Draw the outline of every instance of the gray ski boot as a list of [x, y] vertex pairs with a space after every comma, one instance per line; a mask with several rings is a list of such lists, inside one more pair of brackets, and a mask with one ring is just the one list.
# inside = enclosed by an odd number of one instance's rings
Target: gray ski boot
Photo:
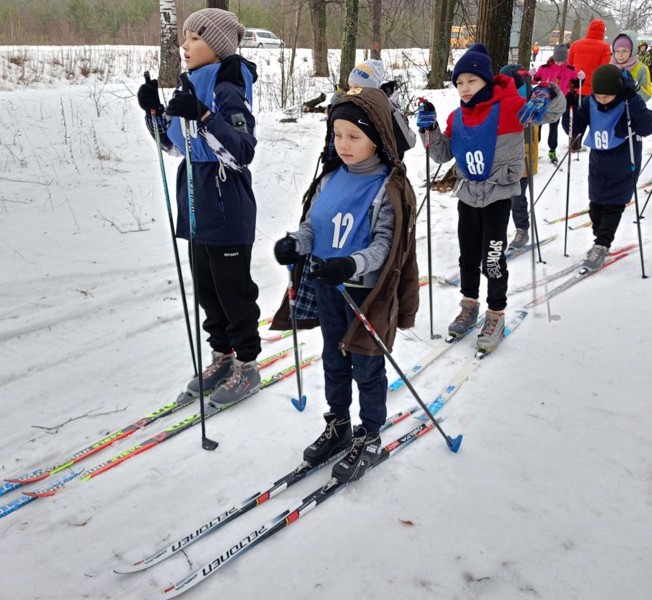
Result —
[[244, 363], [234, 358], [232, 368], [226, 381], [213, 392], [210, 397], [210, 404], [219, 405], [231, 404], [239, 401], [255, 392], [261, 381], [257, 361], [244, 362]]
[[522, 249], [529, 241], [529, 235], [526, 229], [517, 228], [515, 234], [514, 238], [509, 245], [510, 248], [517, 249]]
[[587, 254], [587, 256], [582, 265], [582, 269], [586, 271], [594, 271], [602, 266], [610, 249], [605, 246], [594, 244]]
[[[220, 352], [212, 351], [213, 362], [203, 371], [203, 385], [205, 394], [209, 393], [223, 381], [225, 380], [230, 373], [234, 358], [234, 353], [224, 354]], [[199, 394], [199, 377], [195, 377], [187, 386], [187, 392], [191, 395], [197, 397]]]
[[504, 312], [500, 311], [487, 310], [485, 314], [485, 320], [481, 332], [478, 337], [477, 344], [478, 351], [485, 352], [493, 352], [503, 339], [505, 327], [505, 321]]
[[478, 317], [480, 304], [478, 300], [464, 297], [460, 303], [462, 309], [448, 328], [449, 335], [455, 337], [462, 337], [472, 329], [476, 324]]

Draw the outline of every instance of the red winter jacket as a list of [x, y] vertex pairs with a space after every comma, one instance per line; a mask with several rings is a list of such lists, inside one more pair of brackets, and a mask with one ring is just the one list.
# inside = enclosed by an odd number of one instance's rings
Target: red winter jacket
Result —
[[568, 58], [568, 63], [574, 66], [577, 72], [583, 70], [585, 74], [585, 78], [583, 82], [581, 90], [583, 97], [592, 93], [592, 74], [598, 67], [609, 62], [611, 57], [611, 47], [608, 42], [604, 41], [604, 36], [606, 28], [604, 21], [595, 18], [588, 26], [585, 38], [578, 40], [571, 45]]

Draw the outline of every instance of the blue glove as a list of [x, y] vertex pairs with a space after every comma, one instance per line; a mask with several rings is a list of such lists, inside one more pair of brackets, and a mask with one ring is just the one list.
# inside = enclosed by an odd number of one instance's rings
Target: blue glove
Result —
[[416, 124], [418, 129], [422, 131], [427, 130], [432, 131], [436, 124], [436, 111], [434, 105], [430, 102], [424, 99], [421, 99], [418, 110]]
[[620, 94], [622, 98], [626, 100], [630, 100], [634, 98], [638, 93], [640, 89], [640, 85], [632, 76], [630, 72], [626, 70], [622, 70], [623, 83], [624, 85], [623, 90]]
[[517, 114], [521, 123], [525, 126], [531, 123], [537, 124], [541, 124], [549, 103], [553, 96], [552, 89], [544, 85], [540, 85], [533, 90], [528, 101], [522, 109]]

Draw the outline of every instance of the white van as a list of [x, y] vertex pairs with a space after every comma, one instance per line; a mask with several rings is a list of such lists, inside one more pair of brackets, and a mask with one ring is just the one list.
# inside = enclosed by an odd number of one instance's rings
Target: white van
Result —
[[280, 48], [284, 46], [283, 41], [270, 31], [262, 29], [246, 29], [241, 45], [244, 48]]

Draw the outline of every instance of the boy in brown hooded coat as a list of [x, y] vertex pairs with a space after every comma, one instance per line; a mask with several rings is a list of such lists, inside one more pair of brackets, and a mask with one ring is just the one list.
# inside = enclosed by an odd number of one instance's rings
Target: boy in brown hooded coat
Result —
[[[304, 208], [299, 230], [276, 242], [274, 252], [279, 264], [294, 265], [298, 327], [309, 328], [320, 324], [324, 340], [323, 359], [326, 398], [330, 409], [325, 415], [326, 428], [319, 438], [304, 451], [304, 460], [313, 465], [321, 464], [350, 447], [347, 455], [334, 465], [333, 476], [342, 481], [354, 481], [379, 459], [382, 449], [379, 432], [386, 418], [387, 379], [382, 351], [356, 318], [337, 286], [344, 285], [390, 351], [398, 329], [413, 326], [418, 305], [418, 277], [415, 249], [415, 196], [398, 157], [387, 98], [381, 91], [370, 88], [353, 88], [335, 104], [329, 116], [324, 168], [304, 197]], [[358, 386], [362, 424], [352, 436], [350, 416], [353, 379]], [[287, 329], [290, 325], [287, 295], [272, 324], [272, 328]]]

